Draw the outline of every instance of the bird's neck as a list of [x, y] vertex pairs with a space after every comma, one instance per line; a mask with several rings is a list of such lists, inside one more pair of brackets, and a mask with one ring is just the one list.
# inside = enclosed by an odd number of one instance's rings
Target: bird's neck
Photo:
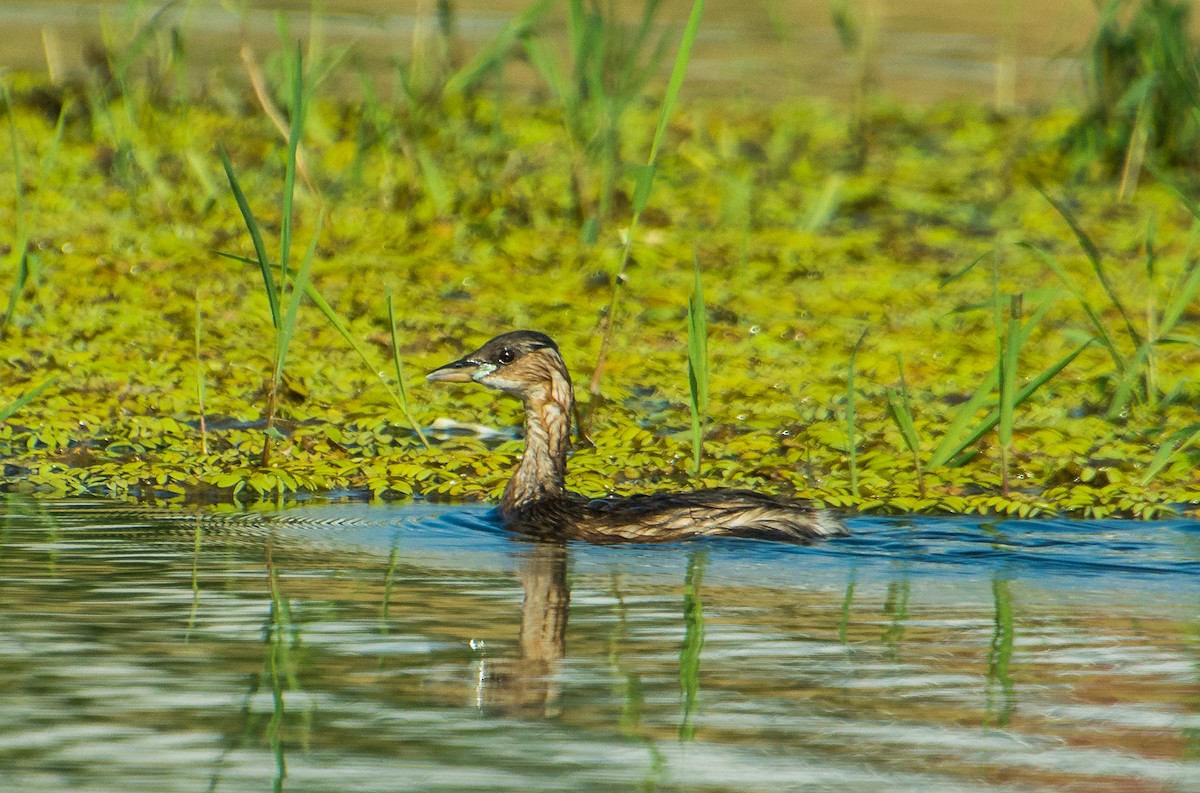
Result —
[[525, 447], [520, 464], [506, 487], [501, 504], [501, 511], [510, 513], [527, 504], [562, 495], [565, 491], [566, 458], [569, 448], [573, 394], [571, 382], [566, 372], [555, 369], [546, 383], [528, 391], [524, 396], [526, 419]]

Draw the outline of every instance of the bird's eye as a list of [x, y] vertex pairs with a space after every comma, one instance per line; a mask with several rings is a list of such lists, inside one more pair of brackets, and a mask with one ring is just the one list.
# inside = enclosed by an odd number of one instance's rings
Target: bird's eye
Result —
[[509, 348], [503, 348], [497, 356], [497, 360], [499, 364], [506, 365], [512, 363], [516, 356], [513, 350]]

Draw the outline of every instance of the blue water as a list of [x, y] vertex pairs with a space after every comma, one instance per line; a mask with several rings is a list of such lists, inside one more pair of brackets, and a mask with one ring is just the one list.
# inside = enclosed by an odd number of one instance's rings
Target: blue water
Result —
[[[979, 517], [877, 516], [846, 516], [852, 537], [809, 546], [794, 546], [764, 541], [733, 539], [709, 539], [669, 545], [597, 546], [573, 543], [576, 565], [621, 566], [637, 569], [641, 575], [674, 574], [682, 552], [701, 548], [710, 555], [710, 576], [743, 576], [750, 569], [762, 569], [778, 584], [839, 583], [852, 573], [864, 580], [885, 580], [901, 573], [907, 577], [1023, 578], [1054, 588], [1089, 588], [1101, 574], [1107, 583], [1191, 593], [1200, 589], [1200, 520], [1143, 521], [1038, 519], [1012, 520]], [[398, 507], [338, 505], [290, 509], [291, 517], [310, 517], [313, 521], [342, 520], [347, 524], [324, 533], [302, 528], [311, 541], [334, 543], [379, 553], [400, 546], [431, 560], [443, 555], [459, 560], [464, 553], [483, 557], [473, 563], [503, 565], [514, 550], [514, 540], [503, 529], [493, 508], [482, 506], [409, 505]]]
[[515, 540], [480, 506], [309, 504], [274, 514], [236, 517], [155, 512], [105, 503], [10, 500], [0, 505], [0, 791], [717, 790], [1200, 790], [1200, 523], [849, 516], [853, 537], [807, 547], [729, 540], [654, 546], [569, 546], [565, 551]]

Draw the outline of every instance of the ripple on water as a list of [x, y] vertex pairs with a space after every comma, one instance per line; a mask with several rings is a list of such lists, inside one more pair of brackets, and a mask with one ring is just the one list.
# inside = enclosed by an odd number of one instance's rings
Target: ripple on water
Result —
[[529, 790], [726, 789], [771, 791], [814, 786], [840, 790], [1122, 790], [1166, 785], [1200, 791], [1196, 653], [1199, 544], [1196, 524], [851, 517], [853, 538], [802, 548], [747, 541], [708, 541], [671, 546], [597, 547], [575, 544], [559, 555], [506, 537], [488, 508], [311, 506], [255, 520], [202, 522], [197, 554], [195, 517], [121, 517], [121, 505], [25, 502], [0, 534], [0, 760], [16, 790], [262, 790], [285, 770], [287, 790]]

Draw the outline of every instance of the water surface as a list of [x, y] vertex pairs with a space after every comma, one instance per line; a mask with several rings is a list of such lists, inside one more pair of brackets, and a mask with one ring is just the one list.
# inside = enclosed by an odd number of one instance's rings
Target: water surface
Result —
[[802, 548], [747, 540], [636, 547], [546, 546], [511, 540], [483, 507], [306, 506], [263, 517], [164, 515], [103, 503], [9, 500], [0, 523], [0, 762], [7, 790], [99, 791], [596, 790], [1200, 790], [1200, 528], [1198, 524], [852, 517], [853, 538]]

